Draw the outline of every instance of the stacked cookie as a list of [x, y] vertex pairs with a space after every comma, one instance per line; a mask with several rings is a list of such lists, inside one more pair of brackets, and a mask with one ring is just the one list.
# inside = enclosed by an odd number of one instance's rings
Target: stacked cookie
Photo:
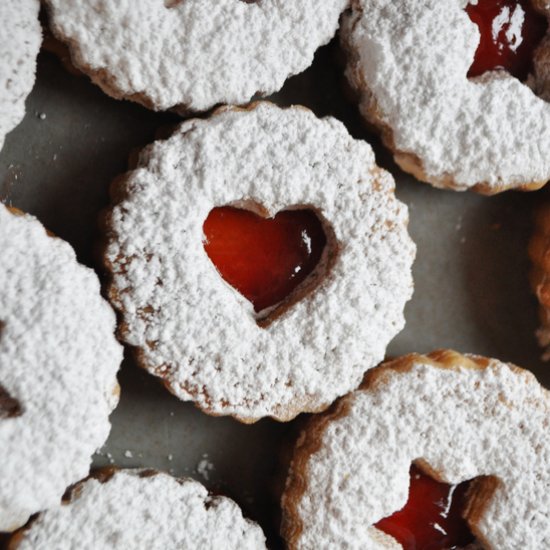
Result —
[[[172, 394], [214, 416], [230, 416], [247, 425], [267, 417], [286, 423], [302, 413], [313, 413], [299, 431], [282, 497], [282, 536], [288, 548], [549, 549], [550, 396], [529, 372], [492, 358], [441, 351], [383, 362], [390, 342], [405, 326], [404, 309], [413, 292], [412, 267], [417, 250], [408, 232], [408, 208], [396, 198], [394, 177], [378, 165], [369, 143], [352, 137], [340, 120], [319, 117], [304, 107], [281, 108], [270, 102], [249, 100], [278, 91], [288, 77], [308, 68], [316, 50], [340, 31], [348, 79], [364, 119], [376, 128], [400, 167], [437, 187], [493, 194], [509, 189], [536, 190], [549, 180], [550, 119], [545, 2], [517, 0], [401, 0], [328, 0], [321, 5], [313, 0], [156, 0], [45, 0], [53, 35], [68, 47], [73, 64], [111, 97], [133, 101], [153, 110], [202, 114], [179, 124], [170, 137], [151, 143], [111, 186], [111, 203], [100, 215], [103, 299], [97, 274], [77, 261], [71, 246], [50, 233], [33, 217], [0, 204], [0, 527], [10, 534], [7, 548], [266, 548], [265, 534], [229, 498], [212, 495], [198, 482], [147, 469], [90, 471], [91, 457], [109, 436], [109, 416], [118, 401], [117, 373], [125, 344], [138, 365], [159, 379]], [[25, 98], [31, 89], [40, 39], [37, 1], [6, 0], [0, 13], [15, 24], [6, 38], [0, 36], [1, 90], [0, 135], [7, 134], [22, 118]], [[544, 212], [531, 248], [535, 269], [532, 282], [541, 301], [546, 325], [547, 217]]]

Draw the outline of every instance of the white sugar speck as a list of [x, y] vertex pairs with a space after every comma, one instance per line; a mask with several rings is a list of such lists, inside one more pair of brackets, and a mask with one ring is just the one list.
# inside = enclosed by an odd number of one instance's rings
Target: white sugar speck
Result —
[[[210, 461], [205, 458], [203, 458], [198, 464], [196, 469], [197, 473], [203, 477], [208, 482], [210, 473], [214, 470], [214, 465]], [[203, 455], [205, 457], [209, 455]]]

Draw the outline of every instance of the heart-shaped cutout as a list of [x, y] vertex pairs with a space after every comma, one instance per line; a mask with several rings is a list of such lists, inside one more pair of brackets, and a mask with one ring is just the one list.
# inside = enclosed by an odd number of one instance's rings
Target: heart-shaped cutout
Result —
[[418, 550], [422, 549], [439, 550], [454, 548], [463, 548], [474, 542], [475, 538], [463, 516], [468, 502], [468, 492], [474, 480], [464, 482], [458, 485], [450, 485], [436, 481], [413, 465], [410, 472], [410, 481], [409, 498], [404, 508], [391, 516], [383, 519], [374, 526], [393, 537], [402, 545], [404, 550]]
[[315, 269], [322, 257], [327, 241], [323, 225], [317, 215], [311, 210], [299, 209], [282, 211], [272, 218], [267, 218], [251, 211], [230, 206], [216, 207], [208, 215], [203, 227], [205, 237], [204, 246], [206, 252], [223, 279], [237, 290], [252, 303], [257, 314], [284, 301], [302, 284]]
[[465, 8], [471, 20], [477, 24], [480, 34], [480, 42], [476, 51], [473, 63], [468, 72], [469, 77], [478, 76], [490, 70], [503, 69], [520, 80], [525, 81], [532, 70], [534, 52], [547, 32], [548, 25], [545, 17], [536, 11], [529, 0], [478, 0], [476, 4], [471, 3]]

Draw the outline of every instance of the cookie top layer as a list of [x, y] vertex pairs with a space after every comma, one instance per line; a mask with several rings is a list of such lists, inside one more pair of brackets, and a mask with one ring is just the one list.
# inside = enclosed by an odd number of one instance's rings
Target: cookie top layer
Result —
[[115, 316], [108, 304], [101, 298], [98, 279], [91, 270], [79, 264], [71, 247], [60, 239], [49, 236], [37, 220], [27, 215], [15, 215], [0, 204], [0, 359], [0, 531], [10, 531], [24, 524], [31, 514], [58, 503], [67, 486], [88, 474], [92, 454], [106, 441], [110, 428], [108, 416], [118, 401], [117, 371], [122, 358], [122, 349], [114, 338]]
[[25, 113], [25, 100], [32, 89], [35, 81], [36, 61], [42, 38], [40, 24], [38, 20], [39, 0], [1, 0], [0, 5], [0, 21], [2, 21], [2, 33], [0, 33], [0, 149], [2, 148], [5, 136], [9, 132], [21, 121]]
[[[107, 218], [108, 236], [105, 259], [112, 276], [109, 297], [122, 316], [121, 338], [138, 349], [138, 361], [152, 373], [163, 378], [171, 390], [183, 400], [193, 400], [208, 413], [233, 415], [246, 422], [269, 416], [288, 421], [301, 411], [319, 411], [360, 383], [364, 372], [382, 360], [387, 344], [404, 327], [403, 307], [412, 294], [411, 266], [416, 250], [407, 232], [408, 211], [395, 197], [393, 177], [377, 167], [369, 144], [352, 139], [341, 123], [331, 118], [320, 120], [305, 108], [281, 109], [269, 103], [258, 103], [247, 110], [223, 109], [210, 119], [185, 121], [170, 139], [153, 144], [142, 153], [136, 170], [125, 175], [113, 190], [117, 203]], [[333, 237], [326, 249], [332, 263], [330, 270], [318, 276], [318, 287], [263, 328], [257, 324], [252, 305], [222, 279], [204, 250], [203, 223], [213, 207], [236, 203], [261, 205], [270, 216], [281, 210], [299, 206], [315, 209]]]
[[40, 515], [30, 525], [28, 529], [17, 535], [10, 546], [10, 550], [48, 550], [52, 549], [113, 550], [154, 550], [201, 549], [256, 550], [265, 549], [265, 538], [260, 526], [244, 518], [238, 506], [228, 498], [209, 495], [205, 487], [190, 479], [177, 479], [162, 473], [134, 470], [119, 470], [105, 481], [92, 478], [81, 483], [73, 490], [69, 501]]
[[337, 29], [341, 12], [348, 6], [348, 0], [255, 0], [46, 0], [51, 9], [51, 24], [56, 35], [69, 44], [74, 63], [108, 94], [118, 98], [131, 99], [157, 111], [175, 108], [182, 110], [203, 111], [221, 103], [238, 104], [246, 102], [257, 93], [269, 94], [280, 89], [287, 78], [306, 69], [312, 62], [315, 49], [329, 41]]
[[341, 400], [333, 413], [313, 420], [298, 442], [284, 499], [286, 536], [291, 548], [402, 548], [394, 540], [371, 526], [403, 507], [407, 500], [411, 462], [416, 462], [439, 480], [454, 484], [479, 476], [496, 476], [493, 495], [477, 495], [478, 501], [470, 507], [468, 519], [473, 531], [486, 549], [519, 548], [547, 548], [550, 544], [550, 512], [548, 508], [548, 489], [550, 482], [550, 395], [529, 372], [498, 361], [444, 351], [425, 356], [411, 355], [389, 363], [369, 373], [364, 387]]
[[[347, 77], [360, 94], [360, 107], [364, 116], [380, 128], [386, 144], [394, 151], [396, 160], [406, 170], [436, 186], [463, 190], [474, 187], [479, 191], [490, 194], [514, 187], [537, 188], [550, 180], [550, 104], [536, 95], [531, 88], [503, 71], [494, 71], [472, 79], [466, 78], [479, 42], [479, 29], [464, 10], [469, 0], [352, 0], [352, 12], [344, 20], [342, 32], [343, 40], [350, 54]], [[536, 57], [538, 81], [531, 77], [528, 84], [541, 92], [548, 87], [550, 53]], [[539, 7], [550, 13], [548, 2], [538, 1]]]

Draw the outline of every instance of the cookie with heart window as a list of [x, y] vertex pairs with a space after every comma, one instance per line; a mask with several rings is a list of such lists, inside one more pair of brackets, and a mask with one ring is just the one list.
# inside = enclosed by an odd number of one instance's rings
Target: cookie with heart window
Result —
[[375, 366], [384, 356], [387, 344], [404, 326], [403, 310], [412, 293], [411, 267], [416, 250], [407, 232], [408, 209], [395, 198], [393, 178], [376, 166], [370, 145], [352, 138], [341, 123], [331, 118], [320, 120], [305, 108], [281, 109], [270, 103], [256, 103], [247, 109], [223, 108], [208, 119], [185, 121], [168, 140], [156, 142], [142, 152], [137, 167], [113, 184], [113, 206], [102, 221], [107, 235], [103, 256], [110, 275], [108, 297], [121, 314], [120, 338], [134, 348], [139, 364], [158, 377], [181, 399], [192, 401], [211, 415], [231, 415], [249, 423], [267, 415], [286, 422], [300, 413], [324, 410], [338, 397], [358, 386], [366, 370]]
[[311, 418], [297, 441], [283, 499], [283, 534], [290, 549], [342, 548], [380, 550], [434, 550], [463, 549], [496, 550], [524, 548], [532, 550], [550, 547], [550, 511], [548, 507], [548, 489], [550, 482], [550, 395], [528, 371], [496, 360], [444, 350], [425, 355], [412, 354], [386, 363], [368, 372], [361, 388], [337, 402], [331, 411]]
[[459, 190], [471, 189], [488, 195], [510, 189], [533, 190], [542, 187], [550, 178], [550, 103], [550, 39], [547, 34], [550, 6], [546, 0], [406, 0], [351, 0], [352, 10], [343, 18], [342, 41], [348, 54], [347, 79], [357, 93], [362, 116], [378, 129], [386, 146], [392, 150], [397, 164], [417, 178], [438, 187]]
[[70, 48], [73, 64], [86, 74], [108, 94], [115, 98], [132, 100], [154, 110], [205, 111], [220, 104], [244, 104], [257, 94], [268, 95], [280, 89], [288, 77], [301, 72], [311, 65], [315, 51], [333, 37], [338, 27], [340, 15], [348, 7], [348, 0], [294, 0], [290, 2], [274, 0], [46, 0], [53, 33]]

